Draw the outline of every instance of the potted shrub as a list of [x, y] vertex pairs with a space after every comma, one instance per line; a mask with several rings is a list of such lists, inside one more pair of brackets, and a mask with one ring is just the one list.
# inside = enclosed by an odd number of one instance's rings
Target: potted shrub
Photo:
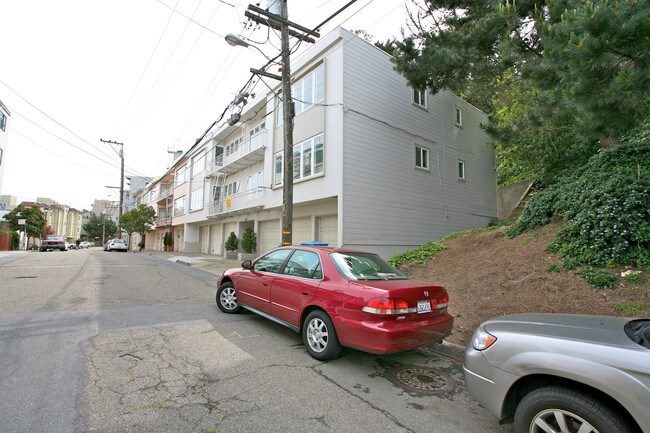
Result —
[[248, 227], [245, 231], [242, 237], [241, 244], [242, 249], [245, 253], [240, 253], [238, 259], [239, 261], [248, 260], [252, 260], [256, 257], [255, 253], [257, 244], [256, 235], [252, 227]]
[[163, 239], [164, 251], [173, 251], [173, 237], [171, 233], [169, 232], [165, 232]]
[[237, 252], [236, 252], [239, 246], [239, 241], [235, 233], [231, 232], [225, 243], [226, 257], [228, 259], [238, 259]]

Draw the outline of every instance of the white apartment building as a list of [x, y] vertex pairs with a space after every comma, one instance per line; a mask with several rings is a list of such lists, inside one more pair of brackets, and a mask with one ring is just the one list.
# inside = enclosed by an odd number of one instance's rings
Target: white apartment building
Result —
[[[497, 196], [495, 155], [488, 136], [480, 125], [489, 121], [484, 113], [449, 92], [433, 95], [410, 88], [405, 78], [395, 71], [389, 55], [350, 32], [340, 28], [325, 36], [292, 64], [292, 94], [295, 102], [293, 220], [293, 243], [318, 240], [334, 245], [373, 251], [387, 257], [460, 230], [484, 226], [497, 217]], [[258, 255], [280, 245], [283, 189], [283, 127], [278, 82], [273, 92], [258, 96], [245, 106], [239, 123], [212, 131], [177, 160], [172, 168], [142, 191], [140, 200], [156, 208], [158, 217], [156, 230], [147, 236], [146, 249], [161, 249], [163, 232], [170, 231], [174, 237], [174, 250], [223, 255], [225, 239], [234, 231], [240, 240], [247, 227], [253, 227], [258, 239]]]

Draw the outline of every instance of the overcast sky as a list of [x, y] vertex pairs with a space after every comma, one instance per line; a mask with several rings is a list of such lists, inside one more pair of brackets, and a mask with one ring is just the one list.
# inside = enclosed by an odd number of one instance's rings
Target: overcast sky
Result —
[[[0, 0], [0, 100], [12, 111], [8, 123], [8, 143], [3, 162], [5, 169], [1, 193], [27, 200], [46, 197], [79, 209], [89, 209], [94, 199], [119, 200], [118, 190], [105, 186], [119, 186], [120, 170], [116, 147], [100, 142], [100, 138], [124, 143], [126, 174], [157, 177], [169, 166], [169, 150], [186, 150], [209, 127], [248, 79], [250, 67], [261, 67], [266, 61], [257, 50], [228, 46], [223, 37], [229, 33], [241, 34], [259, 42], [267, 40], [267, 29], [250, 27], [244, 14], [249, 2], [233, 0]], [[399, 35], [406, 22], [405, 5], [411, 1], [395, 0], [359, 0], [321, 30], [324, 35], [339, 25], [351, 30], [363, 29], [380, 40]], [[289, 0], [289, 19], [311, 29], [346, 4], [349, 0]], [[270, 56], [279, 54], [279, 38], [272, 32], [268, 43], [257, 45]]]

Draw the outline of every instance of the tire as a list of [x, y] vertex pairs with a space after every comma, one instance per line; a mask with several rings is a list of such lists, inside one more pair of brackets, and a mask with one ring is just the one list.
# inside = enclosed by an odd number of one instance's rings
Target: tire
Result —
[[218, 306], [222, 312], [232, 314], [239, 313], [242, 309], [242, 308], [237, 301], [236, 292], [232, 283], [230, 282], [224, 282], [218, 289], [216, 295], [216, 302]]
[[341, 347], [333, 324], [329, 316], [323, 310], [313, 310], [307, 317], [304, 322], [302, 331], [303, 341], [305, 347], [310, 356], [314, 358], [322, 361], [335, 359], [339, 357], [341, 351]]
[[[548, 423], [556, 431], [576, 432], [581, 428], [592, 427], [586, 430], [592, 433], [633, 433], [633, 429], [622, 419], [615, 412], [611, 407], [581, 392], [572, 389], [559, 386], [549, 386], [534, 390], [524, 397], [515, 410], [514, 423], [514, 433], [540, 433], [548, 431], [541, 428], [539, 424]], [[564, 430], [558, 426], [559, 419], [567, 423], [569, 430]]]

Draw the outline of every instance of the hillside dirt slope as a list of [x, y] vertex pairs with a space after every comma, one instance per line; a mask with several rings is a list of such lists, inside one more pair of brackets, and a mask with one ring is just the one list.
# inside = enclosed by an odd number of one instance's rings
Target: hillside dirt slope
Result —
[[[503, 236], [507, 227], [484, 232], [464, 234], [457, 238], [444, 241], [448, 249], [440, 252], [426, 265], [403, 265], [400, 269], [412, 278], [446, 287], [450, 297], [449, 312], [455, 316], [454, 332], [446, 341], [465, 346], [480, 323], [492, 317], [514, 313], [535, 312], [587, 314], [619, 316], [631, 315], [621, 306], [644, 303], [641, 312], [635, 313], [634, 317], [650, 317], [650, 279], [647, 272], [643, 273], [646, 281], [641, 284], [631, 284], [620, 277], [621, 269], [609, 269], [610, 273], [619, 275], [613, 289], [596, 289], [574, 271], [563, 269], [561, 260], [547, 248], [558, 229], [559, 225], [550, 225], [523, 234], [513, 239]], [[559, 266], [558, 270], [548, 270], [551, 265]]]

